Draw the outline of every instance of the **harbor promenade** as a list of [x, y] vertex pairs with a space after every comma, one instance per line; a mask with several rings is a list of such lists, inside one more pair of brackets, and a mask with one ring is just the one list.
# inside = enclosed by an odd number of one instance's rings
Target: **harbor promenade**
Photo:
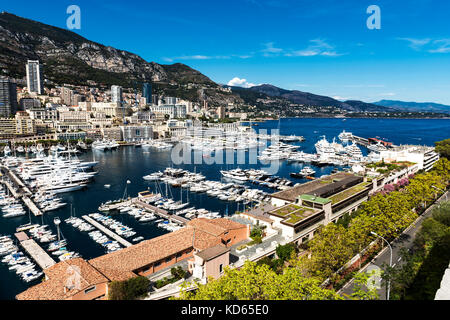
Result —
[[23, 231], [15, 234], [16, 238], [19, 240], [20, 244], [24, 249], [36, 262], [40, 267], [44, 270], [52, 266], [56, 263], [33, 239], [29, 239], [27, 235]]
[[105, 227], [88, 216], [86, 215], [85, 215], [81, 217], [87, 221], [87, 222], [91, 224], [104, 233], [121, 244], [126, 247], [130, 247], [132, 244], [121, 237], [112, 231]]

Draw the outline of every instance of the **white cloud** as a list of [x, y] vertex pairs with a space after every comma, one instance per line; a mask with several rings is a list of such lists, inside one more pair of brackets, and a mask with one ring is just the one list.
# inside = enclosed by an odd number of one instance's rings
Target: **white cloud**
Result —
[[229, 86], [236, 86], [240, 87], [249, 88], [255, 86], [256, 86], [256, 84], [247, 82], [247, 80], [243, 78], [242, 79], [238, 77], [234, 77], [234, 78], [230, 80], [227, 84]]
[[420, 50], [421, 48], [429, 43], [430, 43], [431, 39], [427, 38], [423, 39], [409, 38], [399, 38], [397, 39], [409, 42], [409, 46], [413, 49], [416, 50]]
[[264, 44], [265, 48], [260, 52], [275, 54], [273, 53], [279, 53], [283, 51], [283, 49], [274, 47], [274, 42], [269, 42]]
[[340, 56], [343, 54], [338, 53], [334, 50], [335, 48], [334, 46], [321, 39], [314, 39], [309, 41], [311, 43], [306, 49], [294, 51], [289, 52], [284, 55], [287, 56], [319, 56], [317, 55], [324, 56], [329, 56], [331, 57]]
[[437, 48], [429, 50], [430, 53], [450, 53], [450, 39], [439, 39], [441, 40], [436, 40], [432, 43], [437, 46]]

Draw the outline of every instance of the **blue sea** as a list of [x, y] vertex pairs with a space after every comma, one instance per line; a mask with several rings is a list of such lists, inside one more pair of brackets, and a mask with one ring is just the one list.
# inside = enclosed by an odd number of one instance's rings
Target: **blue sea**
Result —
[[[125, 192], [129, 195], [136, 196], [137, 192], [145, 190], [160, 191], [154, 182], [147, 182], [141, 178], [150, 173], [163, 170], [168, 166], [178, 167], [202, 173], [210, 180], [221, 180], [220, 170], [237, 168], [259, 168], [263, 165], [189, 164], [173, 165], [171, 159], [171, 151], [157, 151], [153, 149], [146, 150], [132, 147], [122, 147], [117, 150], [104, 152], [89, 151], [79, 156], [80, 160], [90, 161], [94, 160], [99, 162], [95, 169], [98, 173], [93, 182], [84, 190], [60, 195], [69, 204], [62, 209], [45, 214], [43, 218], [31, 216], [32, 222], [48, 224], [56, 231], [52, 218], [59, 216], [62, 220], [70, 216], [70, 203], [76, 216], [97, 212], [100, 204], [108, 200], [122, 198]], [[284, 119], [273, 121], [260, 122], [257, 126], [252, 126], [256, 131], [278, 129], [282, 135], [303, 135], [307, 141], [295, 143], [304, 152], [315, 153], [314, 144], [324, 135], [330, 141], [344, 130], [365, 138], [374, 137], [397, 144], [416, 144], [433, 146], [435, 141], [439, 141], [450, 137], [450, 119], [334, 119], [304, 118], [300, 119]], [[177, 200], [189, 201], [191, 206], [220, 212], [224, 215], [232, 214], [239, 209], [235, 202], [226, 202], [209, 197], [205, 194], [192, 193], [168, 186], [167, 191], [170, 196]], [[69, 249], [79, 252], [84, 258], [89, 259], [104, 254], [104, 249], [85, 234], [62, 222], [61, 227], [62, 234], [67, 240]], [[34, 283], [25, 284], [15, 273], [9, 271], [6, 265], [0, 263], [0, 299], [14, 299], [15, 295], [21, 292]], [[114, 217], [134, 229], [147, 240], [167, 232], [157, 227], [152, 223], [140, 224], [127, 214], [119, 214]], [[13, 235], [17, 226], [29, 222], [29, 216], [6, 219], [0, 216], [0, 235]], [[277, 175], [289, 179], [289, 172], [298, 172], [304, 165], [282, 162]], [[334, 167], [316, 168], [317, 176], [330, 173]], [[294, 183], [307, 181], [305, 180], [292, 179]], [[104, 188], [105, 184], [111, 184], [110, 189]], [[164, 194], [167, 188], [161, 185]], [[262, 189], [268, 192], [275, 191], [270, 189]], [[362, 149], [363, 153], [367, 154], [367, 150]]]

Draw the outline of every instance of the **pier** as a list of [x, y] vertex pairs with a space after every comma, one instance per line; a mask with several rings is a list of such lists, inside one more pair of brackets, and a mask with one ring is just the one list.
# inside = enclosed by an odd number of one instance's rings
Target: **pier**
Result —
[[85, 215], [81, 217], [101, 231], [124, 246], [129, 248], [132, 244], [121, 237], [109, 229], [94, 220], [88, 216], [86, 215]]
[[353, 135], [352, 136], [349, 140], [350, 140], [356, 143], [364, 146], [368, 146], [369, 144], [369, 143], [368, 139], [361, 137]]
[[44, 270], [52, 266], [56, 263], [33, 239], [29, 239], [27, 235], [23, 231], [15, 234], [16, 237], [19, 241], [21, 245], [24, 249], [35, 261], [40, 267]]
[[158, 208], [154, 206], [141, 201], [136, 198], [135, 197], [132, 201], [134, 205], [136, 205], [150, 212], [152, 212], [157, 215], [170, 221], [178, 223], [182, 225], [186, 225], [189, 221], [188, 219], [181, 217], [180, 216], [171, 214], [165, 210]]
[[42, 211], [38, 208], [32, 200], [26, 196], [23, 196], [22, 199], [25, 204], [35, 216], [41, 216], [43, 215]]

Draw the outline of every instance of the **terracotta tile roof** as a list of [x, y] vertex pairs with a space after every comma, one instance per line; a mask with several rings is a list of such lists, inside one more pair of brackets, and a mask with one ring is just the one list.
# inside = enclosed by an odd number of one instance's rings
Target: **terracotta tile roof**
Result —
[[225, 254], [225, 253], [230, 251], [230, 249], [225, 246], [221, 244], [208, 248], [197, 253], [195, 254], [205, 261], [208, 261], [218, 256]]
[[[150, 264], [182, 251], [192, 248], [192, 244], [194, 235], [194, 228], [190, 227], [186, 227], [181, 229], [140, 243], [93, 259], [88, 262], [113, 281], [125, 280], [136, 275], [132, 272]], [[195, 248], [201, 250], [220, 243], [220, 239], [202, 231], [195, 229]]]
[[203, 218], [196, 218], [198, 219], [191, 220], [188, 225], [196, 228], [215, 236], [219, 236], [228, 231], [234, 229], [246, 228], [246, 226], [226, 218], [209, 219]]
[[[32, 287], [21, 293], [16, 296], [16, 300], [63, 300], [68, 298], [87, 288], [97, 284], [108, 282], [109, 280], [82, 258], [76, 258], [61, 262], [60, 262], [45, 270], [44, 271], [48, 279], [43, 282]], [[74, 278], [74, 282], [70, 280]]]

